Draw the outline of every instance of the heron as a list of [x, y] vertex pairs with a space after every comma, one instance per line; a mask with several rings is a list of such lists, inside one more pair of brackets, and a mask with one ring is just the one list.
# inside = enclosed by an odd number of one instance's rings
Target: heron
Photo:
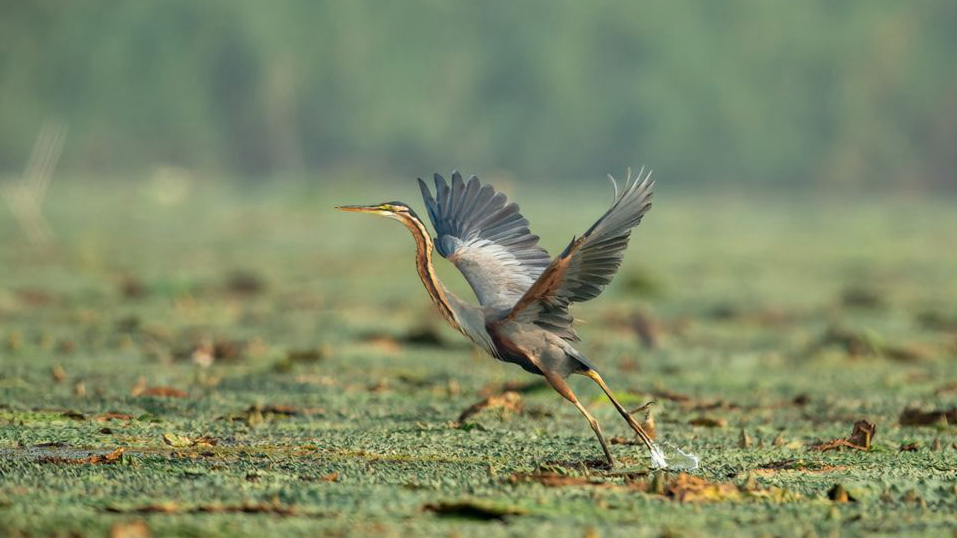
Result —
[[[572, 239], [565, 249], [553, 259], [539, 243], [518, 205], [473, 174], [467, 182], [454, 170], [450, 185], [439, 173], [434, 175], [435, 195], [421, 178], [417, 180], [435, 233], [434, 239], [423, 221], [409, 205], [398, 201], [369, 205], [337, 206], [340, 210], [384, 216], [401, 222], [412, 234], [416, 247], [416, 269], [433, 303], [450, 325], [495, 359], [516, 364], [531, 374], [541, 375], [557, 393], [572, 403], [586, 419], [597, 438], [609, 467], [614, 467], [615, 460], [599, 424], [574, 393], [566, 380], [573, 374], [583, 375], [595, 382], [650, 453], [657, 467], [665, 467], [663, 454], [637, 420], [618, 401], [593, 362], [573, 346], [579, 340], [569, 306], [596, 298], [618, 273], [632, 231], [650, 209], [654, 182], [644, 168], [632, 179], [630, 169], [622, 186], [609, 174], [614, 190], [612, 205], [585, 233]], [[478, 301], [477, 306], [458, 298], [438, 279], [433, 264], [434, 251], [455, 265], [470, 285]]]

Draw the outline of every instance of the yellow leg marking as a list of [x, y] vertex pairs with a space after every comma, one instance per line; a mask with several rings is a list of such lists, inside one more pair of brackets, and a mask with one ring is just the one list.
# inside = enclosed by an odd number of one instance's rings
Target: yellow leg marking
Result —
[[629, 425], [635, 432], [649, 450], [653, 450], [653, 443], [651, 439], [641, 426], [621, 404], [619, 403], [601, 377], [595, 370], [589, 370], [584, 374], [597, 383], [618, 411]]
[[554, 389], [565, 398], [575, 405], [578, 410], [585, 416], [598, 439], [604, 452], [609, 465], [613, 467], [615, 462], [597, 421], [582, 405], [567, 383], [561, 376], [550, 373], [546, 373], [545, 378]]
[[608, 463], [610, 467], [614, 467], [615, 461], [611, 453], [607, 443], [603, 435], [600, 427], [596, 419], [582, 406], [580, 402], [576, 399], [573, 403], [588, 421], [599, 441], [606, 457]]

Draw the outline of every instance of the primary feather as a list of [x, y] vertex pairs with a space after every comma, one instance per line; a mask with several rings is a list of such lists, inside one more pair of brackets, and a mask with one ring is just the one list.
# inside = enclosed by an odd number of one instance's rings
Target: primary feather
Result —
[[552, 261], [548, 267], [516, 303], [503, 320], [532, 322], [570, 341], [578, 340], [573, 327], [573, 318], [567, 310], [571, 303], [587, 301], [598, 296], [611, 280], [621, 265], [633, 228], [637, 226], [650, 207], [654, 182], [650, 180], [650, 171], [645, 174], [643, 169], [633, 181], [629, 176], [621, 190], [617, 187], [612, 207], [580, 237], [574, 238], [563, 252]]

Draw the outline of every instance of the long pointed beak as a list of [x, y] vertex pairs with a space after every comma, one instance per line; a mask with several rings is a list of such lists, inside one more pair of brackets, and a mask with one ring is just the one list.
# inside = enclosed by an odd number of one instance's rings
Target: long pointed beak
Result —
[[349, 205], [335, 207], [340, 210], [351, 212], [374, 213], [379, 213], [382, 211], [376, 206]]

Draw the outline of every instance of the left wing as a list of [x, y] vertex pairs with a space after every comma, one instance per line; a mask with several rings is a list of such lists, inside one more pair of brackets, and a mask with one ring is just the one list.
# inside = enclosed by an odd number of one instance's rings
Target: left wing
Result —
[[573, 319], [568, 309], [571, 303], [588, 301], [598, 296], [619, 269], [633, 228], [637, 226], [650, 207], [654, 182], [650, 180], [651, 172], [645, 173], [643, 169], [633, 181], [629, 176], [623, 188], [619, 193], [617, 184], [612, 177], [616, 190], [612, 207], [590, 228], [580, 237], [573, 239], [566, 249], [556, 257], [538, 279], [516, 303], [502, 321], [518, 320], [535, 323], [567, 340], [578, 340], [572, 325]]
[[538, 237], [529, 232], [528, 221], [520, 214], [518, 204], [508, 203], [505, 195], [497, 192], [488, 184], [483, 185], [473, 174], [466, 185], [458, 172], [453, 172], [451, 188], [439, 174], [434, 175], [436, 194], [434, 198], [425, 183], [419, 178], [420, 188], [436, 233], [436, 249], [442, 256], [453, 262], [466, 278], [482, 306], [507, 310], [523, 295], [547, 267], [551, 259], [546, 250], [538, 245]]

